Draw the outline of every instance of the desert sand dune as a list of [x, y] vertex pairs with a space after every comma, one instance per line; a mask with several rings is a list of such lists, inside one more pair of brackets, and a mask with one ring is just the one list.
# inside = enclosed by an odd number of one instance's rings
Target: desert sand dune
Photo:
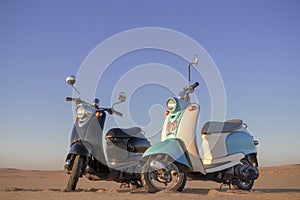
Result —
[[141, 199], [145, 200], [162, 199], [170, 199], [174, 200], [181, 199], [187, 200], [194, 199], [270, 199], [300, 199], [300, 165], [287, 165], [289, 166], [271, 167], [260, 168], [261, 173], [259, 178], [256, 182], [253, 191], [228, 190], [228, 185], [219, 190], [220, 184], [212, 182], [194, 181], [188, 181], [186, 186], [183, 192], [170, 192], [162, 191], [155, 194], [148, 194], [142, 189], [119, 189], [120, 183], [117, 183], [104, 181], [98, 182], [89, 181], [85, 178], [80, 179], [76, 192], [65, 192], [63, 191], [68, 179], [68, 175], [63, 171], [47, 171], [7, 169], [0, 169], [0, 199], [21, 199], [19, 200], [40, 199], [46, 200], [51, 199], [67, 199], [77, 200], [85, 198], [90, 200], [95, 199], [109, 200], [120, 199]]

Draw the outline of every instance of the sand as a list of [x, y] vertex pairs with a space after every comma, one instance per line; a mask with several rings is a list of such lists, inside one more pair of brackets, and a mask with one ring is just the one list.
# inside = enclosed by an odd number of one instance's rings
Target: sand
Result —
[[220, 184], [208, 181], [188, 181], [186, 186], [183, 192], [169, 192], [163, 191], [153, 194], [146, 193], [143, 189], [119, 189], [120, 183], [104, 181], [95, 182], [90, 181], [85, 178], [81, 178], [79, 182], [77, 191], [73, 192], [65, 192], [63, 191], [68, 179], [68, 174], [63, 171], [46, 171], [7, 169], [0, 169], [0, 199], [18, 199], [22, 200], [37, 199], [47, 200], [52, 199], [77, 200], [86, 199], [90, 200], [97, 199], [105, 200], [124, 199], [141, 199], [145, 200], [162, 199], [170, 199], [174, 200], [181, 199], [187, 200], [194, 199], [269, 199], [300, 199], [300, 165], [287, 165], [289, 166], [271, 167], [260, 168], [260, 176], [254, 186], [253, 190], [249, 191], [230, 190], [225, 186], [219, 191]]

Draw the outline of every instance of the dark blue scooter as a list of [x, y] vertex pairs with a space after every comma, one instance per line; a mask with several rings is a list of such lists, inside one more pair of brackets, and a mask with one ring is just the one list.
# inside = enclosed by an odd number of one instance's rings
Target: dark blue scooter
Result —
[[68, 76], [66, 82], [79, 94], [78, 98], [67, 97], [66, 100], [75, 102], [76, 106], [76, 114], [75, 121], [71, 136], [71, 144], [69, 153], [67, 155], [65, 163], [65, 168], [70, 175], [69, 180], [67, 184], [66, 191], [71, 191], [75, 190], [78, 181], [80, 177], [85, 176], [90, 180], [96, 181], [99, 180], [107, 180], [119, 182], [124, 186], [142, 187], [141, 180], [141, 167], [139, 163], [144, 152], [150, 146], [150, 142], [146, 138], [143, 131], [139, 127], [135, 127], [126, 129], [114, 128], [110, 129], [105, 136], [106, 147], [104, 152], [103, 130], [107, 113], [122, 116], [122, 113], [118, 112], [114, 109], [114, 105], [124, 102], [126, 100], [126, 96], [124, 93], [120, 93], [119, 98], [119, 102], [115, 103], [111, 108], [104, 108], [99, 106], [99, 99], [95, 99], [92, 104], [86, 102], [81, 99], [79, 91], [74, 86], [76, 80], [74, 76]]

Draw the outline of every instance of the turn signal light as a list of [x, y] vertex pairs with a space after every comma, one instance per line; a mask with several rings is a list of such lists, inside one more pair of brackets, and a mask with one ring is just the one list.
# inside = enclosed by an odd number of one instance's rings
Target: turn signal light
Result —
[[166, 116], [169, 115], [170, 112], [168, 110], [165, 112]]
[[76, 122], [80, 119], [79, 118], [77, 115], [74, 119], [75, 123]]
[[196, 107], [194, 106], [189, 106], [188, 109], [190, 111], [196, 110]]
[[102, 115], [102, 113], [100, 112], [96, 112], [95, 114], [97, 118], [101, 117]]

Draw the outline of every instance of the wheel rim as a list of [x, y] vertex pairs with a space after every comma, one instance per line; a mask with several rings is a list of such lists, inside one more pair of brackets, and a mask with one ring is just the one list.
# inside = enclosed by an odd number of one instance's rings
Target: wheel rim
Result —
[[[239, 179], [238, 180], [238, 181], [241, 187], [246, 188], [250, 187], [251, 185], [252, 183], [253, 185], [254, 180], [251, 180], [243, 181]], [[250, 165], [250, 163], [248, 161], [244, 160], [242, 160], [241, 164], [246, 165]]]
[[173, 163], [168, 163], [167, 167], [166, 165], [166, 170], [161, 169], [159, 170], [152, 169], [151, 166], [149, 172], [147, 173], [148, 179], [151, 185], [158, 190], [169, 190], [175, 187], [178, 182], [180, 178], [180, 173], [178, 167]]
[[240, 184], [245, 188], [249, 187], [252, 183], [253, 180], [248, 180], [250, 181], [243, 181], [245, 182], [241, 181], [240, 180]]

